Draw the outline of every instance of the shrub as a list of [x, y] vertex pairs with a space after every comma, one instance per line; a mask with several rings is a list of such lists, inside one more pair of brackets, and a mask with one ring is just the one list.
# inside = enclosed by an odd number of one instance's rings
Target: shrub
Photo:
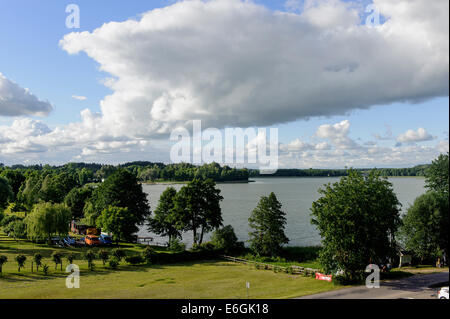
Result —
[[18, 270], [20, 273], [20, 269], [23, 268], [26, 260], [27, 259], [26, 256], [22, 255], [17, 255], [15, 258], [15, 259], [18, 264]]
[[95, 264], [93, 262], [95, 258], [95, 255], [93, 251], [90, 250], [84, 254], [84, 258], [88, 261], [88, 266], [91, 271], [93, 271], [95, 266]]
[[133, 256], [129, 256], [125, 258], [125, 261], [130, 264], [135, 265], [140, 264], [146, 261], [145, 260], [141, 255], [135, 255]]
[[202, 251], [207, 251], [211, 252], [215, 250], [217, 248], [210, 242], [205, 242], [207, 243], [198, 244], [194, 244], [192, 248], [192, 250], [197, 252]]
[[44, 275], [48, 275], [49, 270], [49, 266], [46, 264], [45, 264], [42, 266], [43, 268]]
[[364, 282], [364, 273], [362, 272], [358, 273], [356, 275], [350, 276], [344, 273], [345, 274], [341, 274], [333, 276], [333, 280], [332, 278], [333, 283], [340, 285], [344, 285], [359, 284]]
[[112, 251], [112, 255], [118, 259], [119, 261], [119, 262], [126, 256], [126, 252], [122, 249], [118, 248]]
[[169, 242], [169, 249], [172, 251], [176, 252], [180, 252], [185, 251], [186, 247], [186, 245], [179, 240], [180, 239], [173, 237]]
[[70, 265], [71, 264], [73, 263], [73, 262], [76, 258], [75, 254], [73, 253], [69, 253], [66, 257]]
[[216, 230], [213, 234], [211, 239], [211, 243], [217, 248], [215, 249], [223, 250], [227, 254], [233, 253], [241, 251], [244, 247], [244, 242], [239, 242], [232, 226], [229, 225], [222, 228]]
[[152, 263], [155, 256], [155, 252], [153, 248], [149, 246], [147, 246], [142, 253], [142, 255], [143, 259], [148, 263], [146, 264], [150, 264]]
[[109, 267], [113, 269], [117, 269], [117, 268], [119, 264], [119, 259], [117, 257], [113, 257], [109, 259], [108, 263]]
[[[3, 219], [1, 221], [0, 226], [5, 227], [9, 224], [14, 221], [20, 220], [24, 220], [22, 218], [16, 215], [5, 215]], [[8, 232], [3, 227], [3, 231], [6, 233]]]
[[36, 253], [33, 257], [34, 263], [35, 261], [37, 271], [39, 271], [39, 267], [41, 266], [41, 261], [43, 257], [40, 253]]
[[107, 260], [108, 260], [109, 256], [109, 251], [103, 249], [99, 251], [99, 256], [103, 263], [103, 267], [105, 265]]
[[57, 265], [60, 264], [61, 266], [61, 271], [62, 269], [62, 254], [58, 252], [53, 252], [51, 256], [53, 261], [55, 264], [55, 269], [57, 269]]
[[24, 221], [22, 220], [16, 220], [8, 224], [9, 232], [9, 236], [10, 236], [16, 239], [23, 239], [27, 237], [26, 225]]

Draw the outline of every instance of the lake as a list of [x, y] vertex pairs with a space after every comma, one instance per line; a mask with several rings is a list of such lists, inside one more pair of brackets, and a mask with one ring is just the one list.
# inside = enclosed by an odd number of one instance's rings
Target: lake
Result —
[[[221, 203], [224, 225], [232, 225], [240, 241], [248, 241], [248, 219], [252, 211], [256, 206], [261, 196], [267, 195], [274, 192], [282, 204], [287, 219], [286, 234], [290, 241], [289, 246], [312, 246], [320, 244], [320, 237], [317, 231], [310, 223], [310, 210], [313, 201], [319, 198], [318, 189], [327, 183], [333, 183], [339, 181], [339, 177], [323, 178], [287, 177], [289, 178], [252, 178], [255, 182], [249, 183], [217, 184], [224, 199]], [[402, 206], [402, 214], [412, 204], [415, 198], [425, 192], [425, 179], [418, 177], [393, 177], [389, 179]], [[152, 185], [144, 184], [143, 189], [148, 195], [152, 211], [157, 206], [160, 195], [169, 185], [158, 184]], [[150, 236], [155, 238], [155, 242], [164, 243], [168, 240], [148, 232], [145, 226], [139, 231], [138, 236]], [[192, 243], [192, 231], [183, 235], [183, 240], [189, 247]], [[174, 184], [175, 189], [179, 190], [183, 185]], [[206, 236], [204, 240], [208, 240], [210, 236]]]

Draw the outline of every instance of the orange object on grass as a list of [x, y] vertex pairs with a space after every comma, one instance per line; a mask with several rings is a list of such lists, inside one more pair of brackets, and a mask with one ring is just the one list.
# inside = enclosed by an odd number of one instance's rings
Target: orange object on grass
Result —
[[91, 246], [100, 245], [101, 243], [98, 236], [91, 235], [87, 235], [85, 238], [85, 244]]

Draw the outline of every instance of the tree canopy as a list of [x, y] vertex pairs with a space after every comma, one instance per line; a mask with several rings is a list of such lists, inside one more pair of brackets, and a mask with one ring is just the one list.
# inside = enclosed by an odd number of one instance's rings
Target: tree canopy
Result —
[[406, 249], [411, 251], [422, 260], [440, 257], [445, 252], [448, 254], [449, 208], [449, 204], [448, 197], [444, 197], [436, 191], [431, 191], [418, 197], [402, 219], [403, 223], [400, 233], [404, 241], [404, 245]]
[[319, 259], [326, 272], [342, 271], [344, 277], [350, 280], [358, 280], [368, 264], [386, 262], [389, 257], [393, 257], [396, 253], [396, 242], [394, 236], [400, 224], [400, 204], [392, 188], [392, 184], [385, 178], [380, 177], [378, 172], [372, 171], [366, 176], [354, 170], [349, 170], [348, 176], [341, 178], [339, 182], [325, 185], [319, 192], [322, 196], [312, 204], [312, 224], [316, 226], [322, 238], [322, 248]]
[[280, 251], [283, 244], [287, 244], [289, 241], [284, 231], [286, 223], [285, 213], [281, 209], [282, 205], [278, 200], [275, 194], [273, 192], [268, 196], [262, 196], [257, 206], [253, 211], [249, 219], [249, 225], [252, 230], [249, 234], [250, 238], [250, 248], [256, 253], [263, 256], [276, 256]]
[[110, 206], [102, 211], [100, 215], [97, 219], [97, 226], [101, 228], [102, 230], [107, 232], [111, 232], [114, 239], [118, 244], [120, 240], [131, 241], [133, 240], [133, 234], [138, 231], [136, 215], [130, 213], [129, 209], [125, 207], [118, 207]]
[[148, 226], [148, 230], [162, 236], [169, 236], [169, 243], [173, 237], [181, 238], [181, 231], [177, 227], [177, 217], [175, 209], [175, 199], [177, 192], [174, 187], [169, 187], [161, 194], [158, 205], [154, 212], [153, 217], [149, 219]]
[[69, 208], [63, 204], [44, 203], [40, 203], [35, 205], [31, 213], [25, 219], [27, 226], [27, 234], [28, 238], [35, 240], [50, 239], [52, 235], [56, 234], [60, 236], [64, 236], [68, 234], [71, 217], [71, 213]]
[[77, 219], [81, 219], [83, 216], [83, 211], [86, 201], [91, 197], [93, 190], [91, 187], [85, 186], [84, 187], [74, 188], [65, 196], [64, 202], [70, 209], [72, 214], [72, 218], [76, 220]]
[[89, 201], [92, 205], [92, 210], [88, 211], [88, 213], [95, 216], [89, 216], [94, 222], [100, 213], [111, 206], [127, 208], [129, 213], [133, 215], [137, 225], [141, 225], [147, 220], [150, 215], [150, 206], [147, 198], [147, 194], [143, 192], [141, 185], [133, 174], [123, 169], [118, 169], [94, 190]]
[[436, 159], [432, 162], [426, 173], [426, 187], [431, 190], [435, 191], [444, 195], [448, 197], [449, 195], [449, 153], [445, 154], [442, 154]]
[[185, 231], [192, 231], [194, 244], [202, 244], [204, 234], [222, 226], [222, 216], [220, 202], [224, 199], [220, 194], [220, 190], [216, 188], [215, 182], [211, 179], [205, 180], [196, 179], [181, 188], [174, 198], [175, 204], [174, 210], [177, 229]]
[[0, 177], [0, 210], [4, 209], [7, 205], [14, 195], [12, 189], [7, 180], [6, 178]]

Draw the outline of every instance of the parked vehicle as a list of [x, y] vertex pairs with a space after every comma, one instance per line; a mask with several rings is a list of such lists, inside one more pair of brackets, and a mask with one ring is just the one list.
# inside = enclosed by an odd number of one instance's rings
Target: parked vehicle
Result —
[[80, 247], [82, 247], [86, 245], [85, 240], [84, 238], [81, 238], [75, 241], [75, 246]]
[[100, 241], [102, 245], [108, 246], [112, 245], [112, 240], [111, 236], [105, 235], [106, 234], [101, 234], [99, 238]]
[[438, 294], [438, 298], [441, 299], [449, 299], [449, 287], [442, 287], [439, 292]]
[[98, 236], [92, 235], [88, 235], [85, 237], [85, 241], [86, 245], [93, 246], [97, 246], [101, 244], [101, 243]]
[[54, 245], [60, 246], [64, 246], [64, 242], [63, 241], [60, 237], [56, 236], [54, 237], [52, 237], [51, 240], [51, 244]]
[[69, 236], [68, 236], [64, 238], [63, 241], [65, 245], [70, 246], [75, 246], [76, 241], [75, 240], [73, 237]]

